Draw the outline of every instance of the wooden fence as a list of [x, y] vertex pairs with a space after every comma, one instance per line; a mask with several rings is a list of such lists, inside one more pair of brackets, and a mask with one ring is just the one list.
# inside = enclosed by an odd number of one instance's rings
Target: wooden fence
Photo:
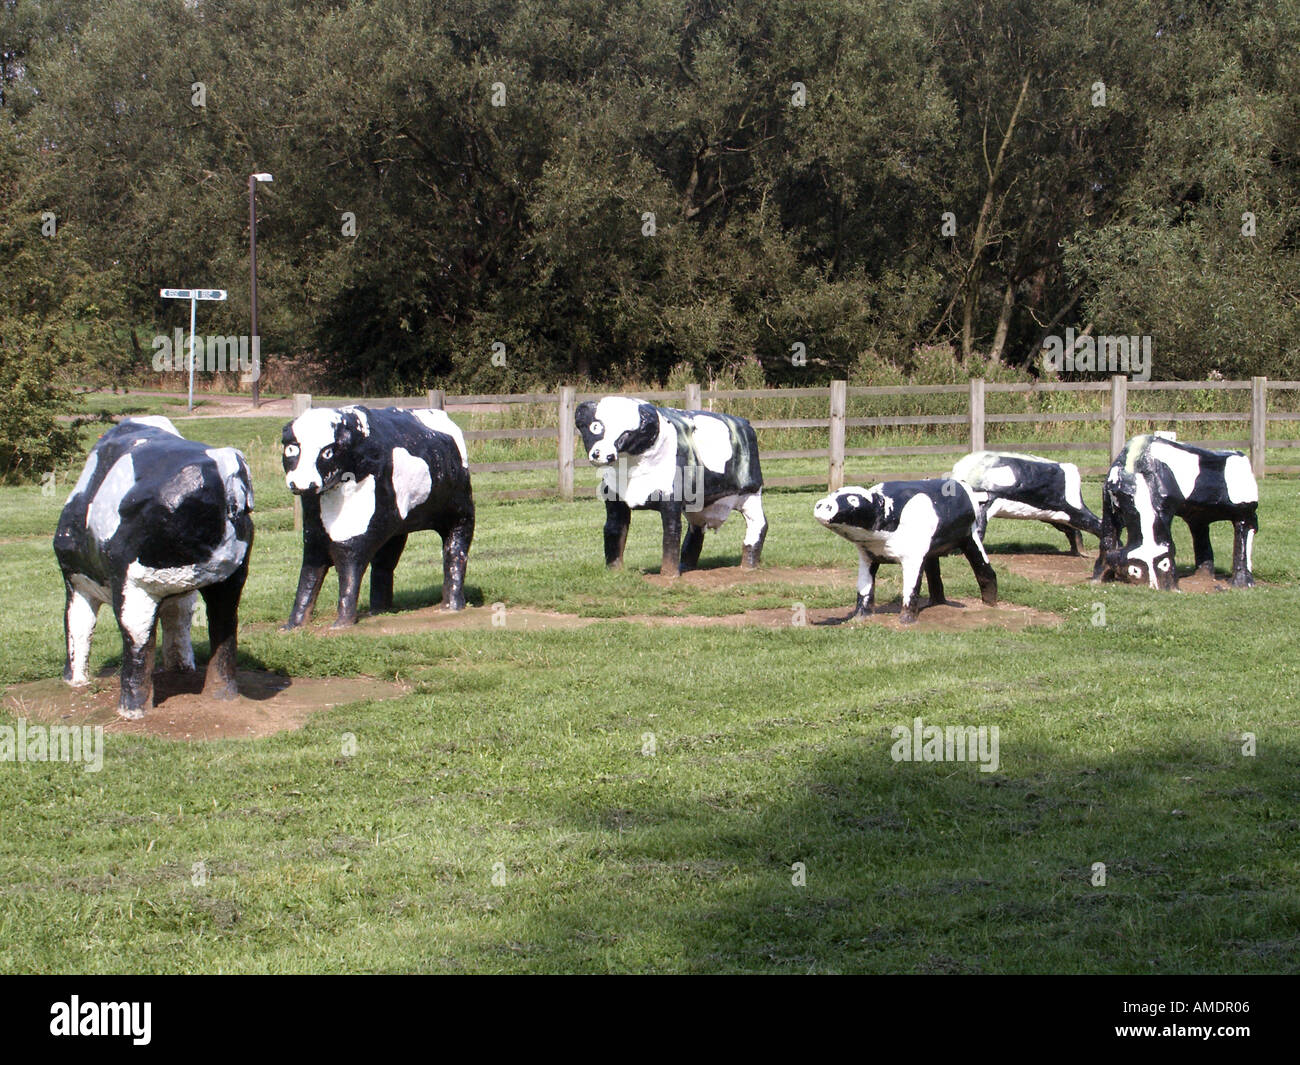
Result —
[[[693, 383], [678, 391], [634, 391], [619, 394], [670, 404], [681, 403], [684, 409], [703, 409], [706, 401], [822, 397], [828, 402], [826, 418], [750, 419], [755, 430], [824, 429], [829, 433], [826, 448], [762, 451], [762, 459], [826, 459], [827, 477], [765, 477], [765, 484], [774, 487], [843, 486], [846, 459], [865, 457], [912, 458], [984, 450], [987, 426], [999, 424], [1109, 423], [1109, 455], [1117, 455], [1128, 438], [1128, 422], [1241, 423], [1248, 431], [1248, 439], [1190, 441], [1203, 446], [1249, 450], [1254, 474], [1300, 474], [1300, 466], [1265, 466], [1265, 448], [1300, 448], [1299, 439], [1268, 439], [1268, 422], [1300, 422], [1300, 413], [1268, 411], [1269, 391], [1300, 391], [1300, 381], [1269, 381], [1264, 376], [1239, 381], [1135, 382], [1116, 375], [1106, 382], [991, 383], [979, 378], [960, 385], [849, 386], [845, 381], [832, 381], [828, 387], [753, 389], [704, 389]], [[556, 488], [483, 493], [483, 498], [510, 499], [544, 497], [574, 498], [575, 436], [574, 413], [578, 403], [607, 393], [581, 393], [568, 385], [553, 393], [446, 395], [443, 390], [430, 390], [425, 397], [358, 401], [371, 406], [428, 407], [454, 412], [457, 407], [521, 404], [556, 404], [557, 426], [464, 431], [465, 440], [556, 439], [556, 459], [471, 464], [471, 473], [555, 470]], [[1250, 393], [1249, 412], [1128, 411], [1130, 391], [1242, 390]], [[848, 398], [962, 394], [967, 397], [966, 413], [863, 417], [846, 417]], [[986, 397], [996, 393], [1042, 394], [1051, 392], [1108, 393], [1103, 410], [1067, 412], [987, 413]], [[846, 448], [846, 435], [852, 429], [957, 426], [968, 426], [968, 441], [957, 444], [923, 444]], [[1022, 446], [1040, 452], [1098, 451], [1107, 448], [1102, 442], [1038, 442]], [[934, 468], [872, 475], [875, 480], [933, 476]], [[311, 407], [310, 394], [294, 395], [294, 417]], [[1105, 474], [1107, 466], [1081, 468], [1084, 475]], [[295, 500], [295, 523], [301, 521]]]

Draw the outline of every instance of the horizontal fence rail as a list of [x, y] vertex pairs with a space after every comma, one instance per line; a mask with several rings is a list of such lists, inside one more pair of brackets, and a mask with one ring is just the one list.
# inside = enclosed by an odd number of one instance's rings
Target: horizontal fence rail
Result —
[[[801, 476], [765, 477], [765, 484], [774, 487], [824, 486], [831, 492], [845, 485], [845, 459], [958, 455], [986, 449], [986, 428], [999, 425], [1108, 424], [1109, 441], [994, 442], [992, 449], [1066, 453], [1103, 451], [1117, 456], [1132, 432], [1156, 422], [1241, 424], [1249, 438], [1190, 441], [1201, 446], [1249, 450], [1254, 476], [1300, 474], [1300, 465], [1266, 466], [1265, 449], [1300, 449], [1300, 439], [1268, 439], [1268, 424], [1300, 422], [1300, 412], [1268, 410], [1269, 392], [1300, 392], [1300, 381], [1269, 381], [1264, 376], [1245, 380], [1134, 382], [1116, 375], [1108, 381], [1068, 382], [990, 382], [975, 378], [966, 384], [854, 386], [835, 380], [827, 387], [706, 389], [692, 382], [683, 389], [632, 391], [617, 394], [696, 409], [712, 409], [715, 402], [825, 399], [826, 417], [749, 418], [757, 433], [807, 429], [826, 431], [826, 447], [761, 450], [761, 457], [772, 461], [826, 459], [827, 477]], [[529, 404], [555, 407], [556, 424], [533, 427], [465, 430], [467, 442], [506, 440], [555, 440], [557, 450], [555, 459], [470, 463], [471, 474], [548, 470], [556, 472], [556, 488], [534, 488], [485, 493], [485, 498], [516, 499], [547, 497], [574, 498], [576, 432], [573, 418], [578, 403], [607, 395], [568, 387], [549, 393], [446, 395], [443, 390], [429, 390], [425, 396], [359, 401], [368, 405], [451, 410]], [[1244, 391], [1250, 394], [1248, 411], [1148, 411], [1129, 408], [1130, 392]], [[963, 412], [910, 415], [847, 416], [847, 400], [916, 396], [965, 397]], [[990, 395], [1048, 396], [1058, 393], [1104, 393], [1104, 409], [1088, 411], [987, 412], [985, 403]], [[850, 430], [951, 428], [965, 426], [962, 442], [847, 447]], [[874, 480], [935, 476], [935, 465], [928, 470], [902, 470]], [[294, 395], [294, 417], [311, 407], [310, 394]], [[1084, 475], [1105, 474], [1107, 466], [1081, 468]], [[300, 506], [295, 498], [295, 528], [301, 525]]]

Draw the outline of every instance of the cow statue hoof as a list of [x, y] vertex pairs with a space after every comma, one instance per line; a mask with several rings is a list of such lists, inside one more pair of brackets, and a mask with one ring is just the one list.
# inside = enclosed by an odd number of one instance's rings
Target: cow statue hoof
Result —
[[142, 719], [151, 701], [159, 629], [164, 669], [190, 671], [196, 668], [189, 634], [199, 594], [205, 601], [212, 652], [208, 672], [233, 688], [239, 606], [253, 537], [253, 495], [247, 463], [234, 448], [215, 448], [182, 438], [168, 418], [152, 416], [124, 420], [97, 440], [61, 514], [53, 546], [65, 581], [67, 659], [62, 676], [72, 687], [86, 687], [89, 650], [100, 606], [110, 603], [123, 638], [121, 692], [117, 713], [126, 720]]
[[899, 623], [909, 625], [916, 622], [921, 579], [926, 578], [932, 606], [946, 602], [939, 566], [941, 556], [960, 549], [973, 569], [985, 604], [997, 604], [997, 580], [976, 529], [977, 513], [972, 490], [954, 479], [884, 482], [870, 488], [846, 487], [819, 500], [814, 507], [814, 515], [824, 526], [855, 545], [859, 553], [857, 617], [873, 604], [877, 570], [884, 561], [901, 563], [904, 590]]
[[590, 463], [603, 471], [599, 493], [605, 503], [604, 548], [607, 567], [621, 566], [632, 510], [659, 510], [663, 527], [661, 576], [674, 577], [697, 567], [706, 529], [719, 529], [733, 510], [739, 509], [745, 521], [743, 565], [757, 567], [767, 526], [762, 504], [762, 478], [756, 434], [746, 419], [705, 411], [685, 411], [659, 407], [630, 397], [610, 396], [578, 405], [574, 419]]
[[309, 409], [284, 428], [282, 436], [286, 484], [303, 502], [303, 558], [295, 601], [283, 631], [290, 631], [310, 619], [327, 570], [334, 566], [339, 576], [339, 610], [331, 629], [349, 628], [356, 620], [362, 577], [370, 568], [370, 613], [377, 614], [392, 609], [394, 571], [411, 532], [434, 529], [443, 539], [443, 606], [464, 605], [464, 580], [474, 528], [475, 513], [467, 453], [461, 430], [442, 410], [352, 407]]

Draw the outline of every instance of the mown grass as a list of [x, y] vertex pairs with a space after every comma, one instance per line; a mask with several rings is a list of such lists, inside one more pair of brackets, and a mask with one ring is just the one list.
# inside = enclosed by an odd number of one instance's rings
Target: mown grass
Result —
[[[1300, 962], [1297, 667], [1291, 635], [1300, 616], [1300, 515], [1295, 480], [1264, 481], [1254, 591], [1170, 596], [1130, 587], [1055, 587], [999, 572], [1003, 598], [1060, 614], [1060, 626], [950, 634], [869, 627], [755, 629], [653, 628], [614, 621], [578, 630], [429, 632], [392, 636], [276, 632], [291, 599], [300, 551], [278, 465], [278, 423], [208, 419], [182, 431], [244, 448], [254, 466], [258, 532], [240, 639], [243, 666], [314, 676], [360, 674], [411, 681], [411, 695], [319, 712], [303, 730], [263, 740], [192, 743], [112, 735], [101, 774], [66, 765], [0, 763], [0, 971], [462, 971], [1283, 972]], [[470, 601], [594, 614], [725, 613], [761, 606], [851, 606], [854, 559], [848, 546], [813, 523], [814, 491], [769, 491], [768, 565], [839, 567], [846, 579], [838, 589], [764, 579], [733, 589], [657, 588], [642, 575], [658, 566], [657, 518], [634, 517], [625, 573], [606, 573], [600, 561], [601, 506], [593, 499], [481, 504], [468, 581]], [[62, 666], [61, 586], [49, 542], [66, 487], [55, 498], [28, 487], [0, 490], [0, 684], [55, 675]], [[1002, 766], [993, 774], [969, 764], [894, 763], [889, 729], [919, 716], [928, 724], [998, 725]], [[399, 609], [438, 601], [437, 538], [414, 538], [396, 577]], [[1061, 547], [1052, 529], [995, 521], [988, 537], [994, 560], [1017, 545]], [[741, 533], [730, 525], [706, 540], [705, 566], [735, 563]], [[121, 648], [105, 614], [91, 667], [115, 665]], [[973, 597], [975, 584], [956, 558], [943, 564], [951, 595]], [[1223, 569], [1231, 538], [1220, 528], [1214, 542]], [[1257, 735], [1258, 755], [1242, 756], [1242, 732]], [[885, 570], [883, 596], [898, 595], [898, 573]], [[202, 860], [210, 880], [196, 888], [190, 870]], [[1092, 885], [1094, 862], [1107, 865], [1106, 886]], [[805, 863], [806, 886], [792, 885], [793, 863]], [[342, 756], [343, 734], [357, 736], [357, 754]], [[850, 480], [869, 480], [862, 463], [849, 462]]]

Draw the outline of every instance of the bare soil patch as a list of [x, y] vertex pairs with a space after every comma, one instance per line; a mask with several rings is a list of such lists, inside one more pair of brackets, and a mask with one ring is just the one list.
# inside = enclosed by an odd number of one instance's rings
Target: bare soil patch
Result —
[[4, 690], [3, 708], [34, 723], [73, 725], [103, 725], [106, 732], [150, 735], [179, 740], [206, 740], [224, 738], [256, 738], [302, 727], [312, 712], [367, 699], [399, 696], [409, 691], [409, 686], [365, 677], [327, 678], [292, 678], [262, 671], [238, 671], [239, 697], [225, 701], [202, 697], [203, 669], [190, 673], [155, 673], [153, 702], [142, 719], [127, 722], [115, 713], [120, 689], [116, 670], [101, 672], [87, 688], [72, 688], [58, 678], [15, 684]]
[[739, 565], [691, 570], [674, 579], [655, 573], [645, 574], [645, 580], [659, 587], [685, 586], [713, 590], [725, 589], [741, 585], [754, 585], [766, 583], [829, 586], [853, 582], [848, 570], [813, 567], [773, 567], [761, 566], [753, 570]]
[[[1061, 552], [1018, 552], [1004, 554], [990, 553], [990, 560], [996, 572], [1005, 571], [1025, 578], [1061, 586], [1085, 585], [1090, 581], [1096, 560], [1096, 553], [1074, 556]], [[1187, 567], [1179, 567], [1179, 590], [1196, 594], [1233, 590], [1229, 577], [1220, 575], [1211, 576], [1198, 571], [1189, 571]]]

